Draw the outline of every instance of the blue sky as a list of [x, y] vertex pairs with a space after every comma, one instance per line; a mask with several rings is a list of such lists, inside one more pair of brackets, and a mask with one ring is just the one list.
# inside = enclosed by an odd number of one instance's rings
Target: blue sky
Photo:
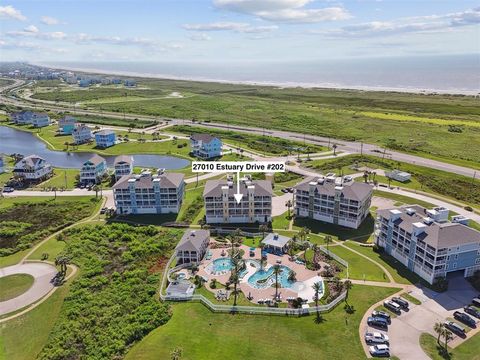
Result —
[[480, 49], [480, 6], [478, 1], [450, 0], [398, 1], [382, 0], [356, 0], [346, 1], [324, 0], [148, 0], [104, 0], [8, 1], [0, 3], [0, 60], [71, 61], [194, 61], [200, 62], [306, 60], [364, 57], [478, 53]]

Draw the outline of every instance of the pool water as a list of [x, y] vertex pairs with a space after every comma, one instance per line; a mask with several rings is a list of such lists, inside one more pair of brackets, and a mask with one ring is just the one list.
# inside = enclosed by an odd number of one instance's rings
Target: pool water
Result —
[[222, 272], [227, 271], [231, 271], [232, 267], [233, 269], [233, 264], [231, 258], [220, 258], [213, 261], [213, 267], [212, 269], [214, 273]]
[[[249, 285], [255, 288], [260, 289], [264, 289], [272, 286], [275, 281], [274, 268], [273, 266], [266, 270], [259, 270], [249, 277], [248, 280]], [[289, 267], [282, 265], [280, 267], [281, 272], [278, 276], [278, 281], [281, 287], [286, 288], [291, 288], [294, 282], [288, 280], [291, 270]]]

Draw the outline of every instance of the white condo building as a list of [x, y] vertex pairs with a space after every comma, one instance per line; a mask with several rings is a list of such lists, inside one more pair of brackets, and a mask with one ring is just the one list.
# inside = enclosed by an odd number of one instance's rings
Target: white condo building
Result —
[[264, 180], [252, 180], [248, 175], [240, 180], [240, 193], [243, 194], [242, 200], [238, 203], [233, 195], [237, 192], [237, 185], [232, 177], [226, 180], [210, 180], [206, 182], [203, 194], [206, 212], [206, 222], [209, 223], [266, 223], [272, 221], [272, 196], [273, 194], [271, 182]]
[[113, 187], [116, 208], [117, 214], [155, 214], [178, 213], [182, 204], [185, 190], [184, 175], [179, 173], [165, 173], [161, 171], [154, 175], [149, 171], [144, 171], [142, 174], [136, 175], [123, 176]]
[[370, 204], [373, 191], [373, 186], [363, 183], [352, 181], [345, 182], [342, 177], [329, 176], [331, 177], [320, 177], [316, 178], [310, 177], [295, 187], [295, 212], [296, 216], [309, 218], [343, 226], [351, 228], [358, 228], [369, 213]]

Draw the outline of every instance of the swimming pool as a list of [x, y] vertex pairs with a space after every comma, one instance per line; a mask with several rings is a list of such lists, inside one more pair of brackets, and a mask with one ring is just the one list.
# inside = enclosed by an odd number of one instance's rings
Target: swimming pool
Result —
[[210, 271], [215, 274], [216, 273], [230, 271], [233, 267], [233, 263], [230, 257], [226, 258], [219, 258], [214, 260], [211, 265], [212, 265]]
[[[249, 277], [248, 280], [249, 285], [255, 288], [260, 289], [264, 289], [272, 286], [275, 282], [274, 267], [272, 266], [267, 270], [259, 270]], [[280, 273], [278, 276], [278, 280], [280, 287], [287, 288], [291, 288], [295, 282], [288, 280], [291, 270], [289, 267], [282, 265], [280, 267]]]

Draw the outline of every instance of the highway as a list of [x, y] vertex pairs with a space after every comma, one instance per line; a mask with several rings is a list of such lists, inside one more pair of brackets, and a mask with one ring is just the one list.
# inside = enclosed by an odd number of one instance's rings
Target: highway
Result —
[[212, 122], [204, 123], [193, 122], [189, 119], [174, 119], [132, 114], [121, 114], [110, 112], [72, 108], [71, 105], [60, 106], [52, 104], [28, 102], [23, 99], [15, 98], [7, 95], [8, 92], [24, 85], [25, 81], [16, 79], [14, 84], [0, 88], [0, 99], [1, 103], [9, 104], [19, 106], [38, 106], [42, 108], [59, 112], [69, 111], [79, 115], [85, 115], [106, 116], [116, 118], [136, 120], [152, 120], [169, 122], [166, 126], [157, 126], [148, 131], [156, 131], [160, 129], [164, 129], [174, 125], [191, 125], [205, 128], [209, 128], [225, 130], [231, 130], [239, 132], [263, 134], [274, 137], [297, 141], [303, 141], [306, 143], [322, 145], [331, 145], [335, 143], [337, 146], [337, 151], [360, 154], [366, 154], [378, 157], [384, 157], [389, 159], [431, 168], [474, 178], [477, 172], [476, 170], [466, 167], [430, 159], [410, 154], [389, 150], [382, 148], [377, 145], [336, 139], [313, 135], [263, 128]]

